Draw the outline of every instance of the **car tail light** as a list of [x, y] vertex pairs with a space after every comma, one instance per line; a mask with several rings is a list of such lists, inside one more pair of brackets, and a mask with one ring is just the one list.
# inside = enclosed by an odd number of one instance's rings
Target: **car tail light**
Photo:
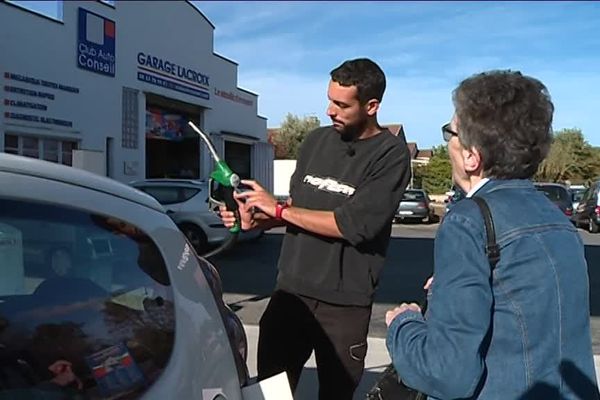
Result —
[[572, 216], [572, 212], [573, 212], [572, 208], [566, 208], [564, 212], [566, 216]]
[[595, 214], [598, 216], [600, 216], [600, 206], [597, 206], [595, 209]]
[[422, 208], [420, 209], [427, 208], [426, 204], [422, 202], [421, 202], [417, 204], [416, 208]]

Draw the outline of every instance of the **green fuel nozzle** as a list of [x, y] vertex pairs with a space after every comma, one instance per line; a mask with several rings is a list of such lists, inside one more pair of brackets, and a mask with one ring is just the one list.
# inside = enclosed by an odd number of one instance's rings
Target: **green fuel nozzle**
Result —
[[[238, 204], [234, 198], [233, 193], [240, 183], [240, 177], [231, 170], [224, 160], [221, 160], [208, 136], [203, 132], [192, 122], [188, 120], [188, 125], [199, 135], [208, 148], [211, 155], [215, 162], [215, 169], [211, 172], [209, 182], [209, 200], [213, 203], [220, 205], [225, 205], [229, 211], [233, 211], [236, 217], [236, 223], [228, 230], [232, 233], [236, 234], [240, 232], [241, 226]], [[213, 191], [213, 183], [215, 180], [220, 186], [220, 192], [224, 198], [216, 199], [212, 197]]]

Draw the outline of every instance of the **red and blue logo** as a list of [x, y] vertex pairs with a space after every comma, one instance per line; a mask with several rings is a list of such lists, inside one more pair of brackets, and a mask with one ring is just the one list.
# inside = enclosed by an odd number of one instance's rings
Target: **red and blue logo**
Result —
[[116, 53], [116, 30], [114, 21], [79, 7], [78, 18], [77, 64], [80, 68], [101, 74], [114, 77], [115, 75]]

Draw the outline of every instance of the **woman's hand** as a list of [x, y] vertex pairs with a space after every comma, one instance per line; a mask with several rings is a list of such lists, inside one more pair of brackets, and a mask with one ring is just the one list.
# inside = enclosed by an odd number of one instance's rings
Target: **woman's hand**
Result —
[[387, 326], [389, 327], [395, 317], [406, 311], [413, 311], [421, 313], [421, 309], [418, 304], [414, 303], [402, 303], [401, 305], [393, 309], [386, 312], [385, 321]]

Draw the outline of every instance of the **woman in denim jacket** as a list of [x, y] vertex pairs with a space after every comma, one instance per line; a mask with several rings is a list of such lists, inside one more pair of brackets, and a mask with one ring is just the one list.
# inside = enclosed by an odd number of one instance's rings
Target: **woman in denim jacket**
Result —
[[[463, 81], [453, 93], [455, 114], [451, 122], [443, 127], [443, 135], [448, 144], [454, 180], [468, 195], [452, 207], [438, 230], [434, 251], [435, 267], [426, 320], [417, 304], [403, 304], [387, 313], [387, 346], [395, 367], [407, 385], [423, 392], [435, 399], [598, 399], [591, 340], [589, 313], [589, 283], [583, 243], [570, 221], [544, 194], [537, 191], [530, 180], [549, 150], [552, 138], [551, 127], [553, 106], [546, 88], [539, 80], [509, 71], [493, 71], [472, 76]], [[468, 198], [475, 195], [486, 199], [493, 217], [501, 259], [492, 271], [485, 251], [486, 235], [482, 215], [476, 203]]]

